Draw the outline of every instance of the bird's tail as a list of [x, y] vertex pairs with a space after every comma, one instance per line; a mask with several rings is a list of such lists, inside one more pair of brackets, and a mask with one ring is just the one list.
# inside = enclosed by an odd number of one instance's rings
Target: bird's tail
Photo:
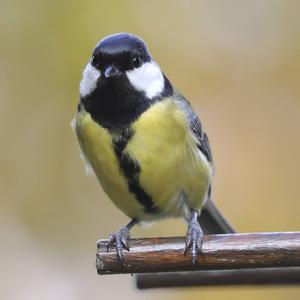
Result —
[[235, 231], [233, 228], [224, 217], [217, 208], [211, 199], [209, 199], [205, 204], [199, 217], [198, 220], [202, 229], [205, 235], [206, 234], [223, 234], [234, 233]]

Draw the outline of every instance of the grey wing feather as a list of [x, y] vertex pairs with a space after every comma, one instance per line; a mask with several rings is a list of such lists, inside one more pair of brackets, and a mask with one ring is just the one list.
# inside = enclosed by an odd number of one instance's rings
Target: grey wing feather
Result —
[[[224, 217], [214, 204], [210, 197], [210, 190], [209, 188], [208, 199], [202, 209], [201, 214], [198, 219], [202, 229], [205, 234], [218, 234], [235, 233], [234, 229]], [[198, 147], [212, 165], [212, 156], [208, 138], [204, 131], [200, 121], [197, 115], [194, 111], [190, 104], [180, 93], [176, 92], [175, 94], [176, 98], [180, 100], [183, 108], [186, 112], [188, 116], [190, 123], [190, 127], [192, 131], [196, 137], [198, 142]]]
[[198, 147], [205, 156], [209, 162], [212, 162], [212, 156], [208, 138], [205, 132], [201, 129], [201, 132], [199, 126], [201, 126], [200, 120], [197, 117], [196, 123], [190, 125], [193, 132], [197, 138], [199, 143], [198, 146]]
[[190, 123], [190, 127], [192, 131], [196, 137], [198, 142], [198, 147], [200, 151], [204, 154], [208, 161], [212, 163], [212, 156], [208, 138], [206, 134], [203, 129], [202, 125], [197, 115], [194, 111], [190, 104], [179, 92], [175, 93], [176, 98], [180, 100], [181, 103], [188, 116]]

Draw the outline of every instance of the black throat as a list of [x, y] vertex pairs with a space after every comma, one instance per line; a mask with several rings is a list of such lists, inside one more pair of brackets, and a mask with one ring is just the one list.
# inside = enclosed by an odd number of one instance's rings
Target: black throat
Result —
[[160, 101], [164, 98], [172, 95], [173, 91], [172, 87], [168, 79], [164, 75], [165, 86], [163, 92], [158, 96], [152, 99], [147, 98], [144, 93], [136, 90], [130, 83], [126, 75], [122, 75], [122, 77], [106, 79], [105, 78], [101, 78], [96, 89], [89, 95], [80, 99], [80, 103], [84, 106], [85, 110], [90, 113], [92, 118], [100, 125], [110, 130], [118, 129], [127, 127], [152, 105], [155, 102]]

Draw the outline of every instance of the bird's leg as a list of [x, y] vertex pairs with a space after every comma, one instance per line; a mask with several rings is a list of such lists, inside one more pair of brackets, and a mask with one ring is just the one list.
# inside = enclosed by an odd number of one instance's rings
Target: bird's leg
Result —
[[186, 255], [187, 251], [191, 249], [192, 260], [193, 264], [195, 264], [197, 260], [197, 252], [201, 252], [202, 248], [203, 238], [203, 232], [199, 223], [197, 219], [198, 217], [198, 212], [196, 211], [192, 211], [190, 220], [188, 224], [188, 227], [186, 235], [186, 246], [184, 254]]
[[111, 246], [115, 245], [116, 247], [117, 254], [118, 258], [121, 263], [122, 264], [124, 260], [123, 253], [123, 248], [124, 248], [128, 251], [129, 251], [128, 240], [130, 237], [130, 230], [134, 225], [138, 223], [138, 219], [132, 219], [131, 221], [117, 232], [113, 234], [110, 235], [108, 244], [107, 251], [109, 251]]

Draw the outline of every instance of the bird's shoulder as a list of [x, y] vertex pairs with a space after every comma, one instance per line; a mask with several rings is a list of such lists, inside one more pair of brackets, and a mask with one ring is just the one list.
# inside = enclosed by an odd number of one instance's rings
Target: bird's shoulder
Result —
[[187, 118], [189, 122], [189, 126], [191, 130], [196, 138], [198, 143], [197, 146], [199, 149], [205, 156], [208, 161], [212, 163], [212, 155], [208, 137], [197, 114], [196, 113], [190, 103], [179, 91], [175, 90], [174, 92], [174, 96], [179, 102], [182, 108], [185, 112], [187, 116]]

